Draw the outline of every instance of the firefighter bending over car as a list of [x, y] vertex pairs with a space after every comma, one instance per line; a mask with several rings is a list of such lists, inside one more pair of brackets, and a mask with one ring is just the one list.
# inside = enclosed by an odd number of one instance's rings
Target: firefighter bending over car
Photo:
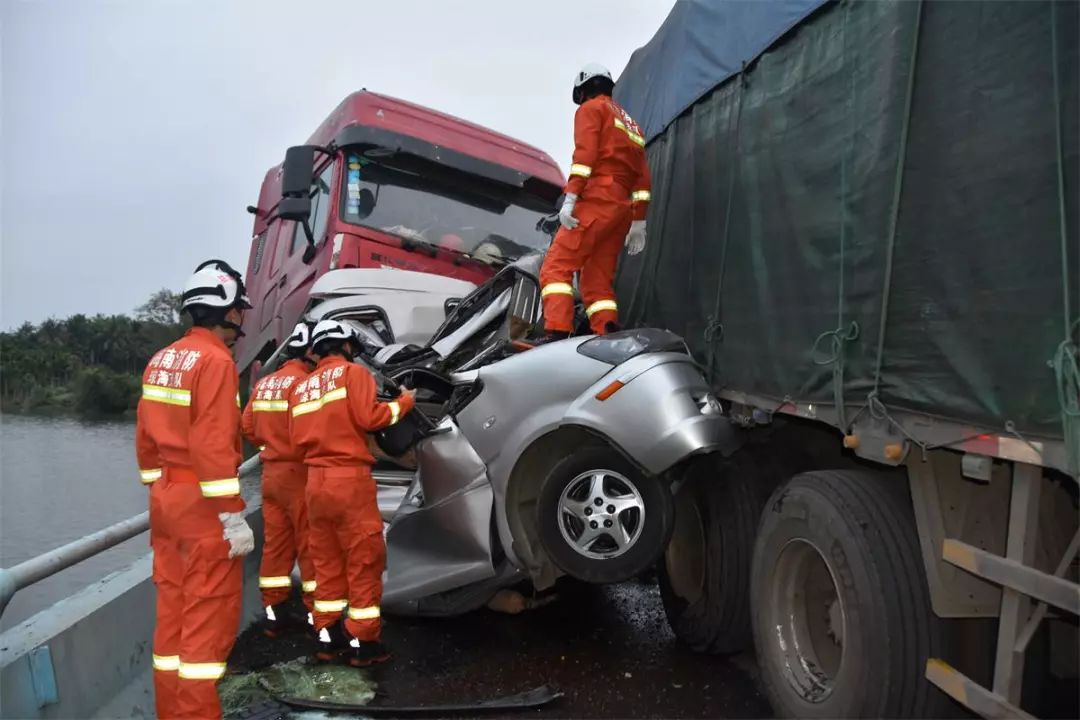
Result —
[[575, 147], [564, 199], [559, 215], [561, 226], [546, 256], [540, 275], [547, 340], [564, 339], [573, 333], [574, 296], [573, 275], [578, 271], [580, 289], [591, 328], [598, 335], [618, 330], [618, 313], [613, 284], [619, 254], [624, 244], [631, 255], [642, 252], [646, 241], [646, 212], [651, 190], [650, 176], [644, 149], [645, 141], [639, 126], [611, 96], [614, 86], [610, 71], [597, 64], [589, 64], [574, 78], [573, 101], [579, 105], [574, 122]]
[[315, 568], [314, 625], [319, 638], [318, 662], [345, 662], [358, 668], [387, 661], [389, 654], [380, 641], [382, 581], [386, 555], [375, 482], [370, 471], [374, 462], [366, 435], [394, 424], [414, 407], [414, 392], [406, 390], [394, 402], [379, 402], [375, 380], [369, 371], [351, 360], [360, 350], [359, 340], [349, 325], [333, 320], [323, 320], [315, 326], [311, 338], [313, 353], [320, 359], [312, 374], [295, 386], [289, 400], [292, 440], [309, 469], [306, 495], [309, 529], [309, 549]]
[[316, 363], [310, 352], [310, 332], [308, 324], [298, 323], [285, 344], [285, 362], [278, 370], [260, 379], [254, 387], [242, 418], [244, 436], [259, 449], [262, 465], [262, 509], [264, 525], [264, 543], [258, 581], [264, 609], [263, 634], [276, 639], [290, 626], [303, 625], [305, 619], [292, 616], [288, 603], [292, 586], [291, 573], [295, 563], [299, 563], [302, 597], [308, 611], [312, 612], [316, 579], [307, 544], [308, 526], [305, 496], [308, 472], [300, 452], [291, 442], [288, 399], [294, 387], [307, 378]]
[[157, 589], [156, 622], [152, 652], [156, 709], [158, 718], [221, 718], [221, 709], [215, 684], [225, 673], [227, 658], [236, 638], [241, 614], [242, 557], [254, 549], [254, 536], [244, 517], [238, 475], [241, 459], [239, 379], [230, 348], [239, 335], [243, 311], [250, 308], [240, 275], [223, 261], [213, 260], [201, 264], [185, 285], [181, 309], [191, 317], [193, 327], [180, 339], [155, 354], [144, 371], [136, 424], [136, 453], [143, 482], [150, 485], [150, 529], [153, 552], [153, 580]]

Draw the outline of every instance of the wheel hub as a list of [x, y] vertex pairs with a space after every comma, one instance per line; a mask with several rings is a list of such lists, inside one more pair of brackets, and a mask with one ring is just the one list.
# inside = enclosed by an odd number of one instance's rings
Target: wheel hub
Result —
[[564, 540], [578, 553], [591, 559], [610, 559], [623, 555], [637, 542], [644, 526], [645, 509], [641, 494], [631, 481], [621, 474], [610, 470], [592, 470], [576, 476], [563, 490], [559, 499], [558, 515], [560, 531]]
[[780, 552], [773, 574], [769, 608], [783, 674], [796, 692], [807, 702], [821, 703], [831, 694], [843, 660], [845, 627], [844, 605], [831, 570], [823, 554], [809, 540], [797, 539], [789, 542]]

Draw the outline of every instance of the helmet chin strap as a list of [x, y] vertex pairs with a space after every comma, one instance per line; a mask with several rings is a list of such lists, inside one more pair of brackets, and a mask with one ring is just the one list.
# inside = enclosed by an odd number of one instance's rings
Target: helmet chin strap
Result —
[[240, 339], [246, 335], [242, 330], [240, 325], [226, 319], [224, 319], [218, 324], [222, 327], [236, 331], [236, 339]]

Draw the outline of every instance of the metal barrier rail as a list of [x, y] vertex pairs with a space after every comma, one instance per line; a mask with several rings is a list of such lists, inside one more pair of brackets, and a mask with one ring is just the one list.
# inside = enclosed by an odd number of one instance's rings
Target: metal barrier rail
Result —
[[[8, 568], [0, 568], [0, 617], [16, 592], [101, 553], [149, 529], [149, 512], [144, 512]], [[259, 456], [255, 455], [244, 462], [239, 469], [238, 476], [242, 478], [254, 473], [260, 466]]]

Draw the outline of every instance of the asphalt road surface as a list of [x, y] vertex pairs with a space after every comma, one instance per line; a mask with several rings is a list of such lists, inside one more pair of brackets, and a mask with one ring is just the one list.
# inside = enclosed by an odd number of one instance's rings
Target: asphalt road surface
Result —
[[[385, 619], [384, 641], [395, 654], [390, 664], [372, 672], [380, 687], [374, 704], [441, 704], [474, 701], [522, 692], [546, 684], [565, 695], [547, 708], [519, 713], [523, 717], [627, 718], [751, 718], [771, 716], [769, 705], [756, 686], [753, 657], [718, 658], [694, 654], [677, 644], [666, 622], [656, 585], [632, 582], [615, 586], [599, 587], [567, 583], [558, 587], [558, 600], [544, 607], [511, 616], [484, 610], [449, 619]], [[271, 642], [249, 631], [243, 636], [231, 661], [233, 669], [256, 668], [309, 653], [311, 646], [302, 633]]]

